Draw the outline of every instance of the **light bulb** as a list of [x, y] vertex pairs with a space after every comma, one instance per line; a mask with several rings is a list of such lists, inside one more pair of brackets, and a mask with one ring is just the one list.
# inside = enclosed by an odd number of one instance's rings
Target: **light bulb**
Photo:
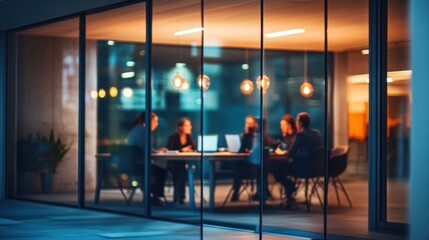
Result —
[[123, 87], [122, 93], [126, 98], [130, 98], [133, 94], [133, 92], [131, 88], [127, 87], [125, 87], [124, 89]]
[[210, 84], [210, 78], [206, 75], [204, 74], [203, 76], [199, 75], [197, 79], [198, 86], [204, 90], [207, 90], [209, 88]]
[[256, 84], [258, 89], [261, 89], [262, 87], [263, 93], [266, 93], [270, 86], [270, 80], [268, 76], [264, 75], [263, 74], [262, 81], [260, 75], [256, 80]]
[[184, 91], [185, 90], [189, 89], [189, 84], [185, 79], [184, 82], [183, 82], [181, 87]]
[[248, 79], [247, 79], [243, 80], [243, 81], [240, 86], [240, 89], [243, 94], [248, 95], [252, 93], [254, 88], [253, 82]]
[[314, 89], [310, 82], [304, 81], [300, 87], [300, 92], [302, 96], [307, 97], [311, 97], [313, 95], [314, 91]]
[[177, 72], [173, 78], [172, 83], [173, 87], [177, 89], [182, 89], [183, 87], [184, 82], [186, 82], [186, 81], [183, 76], [179, 73]]

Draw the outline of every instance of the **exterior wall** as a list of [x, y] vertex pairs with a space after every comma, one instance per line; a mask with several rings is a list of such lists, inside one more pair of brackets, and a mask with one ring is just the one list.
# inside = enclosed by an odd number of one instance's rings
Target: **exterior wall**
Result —
[[59, 1], [53, 0], [28, 1], [20, 0], [15, 0], [13, 1], [0, 1], [0, 30], [7, 30], [32, 24], [39, 22], [48, 20], [92, 9], [117, 3], [126, 2], [126, 0], [93, 0], [89, 1], [83, 0], [63, 0]]
[[428, 73], [428, 68], [427, 57], [429, 54], [429, 28], [426, 27], [429, 20], [429, 15], [426, 13], [429, 8], [429, 2], [426, 0], [411, 0], [411, 26], [412, 66], [413, 74], [411, 84], [412, 99], [411, 124], [411, 147], [410, 198], [409, 204], [410, 210], [410, 239], [421, 239], [428, 234], [429, 224], [427, 217], [427, 207], [429, 200], [429, 188], [427, 187], [429, 163], [428, 159], [429, 153], [428, 143], [429, 135], [428, 125], [429, 119], [429, 113], [427, 109], [429, 82], [427, 77]]

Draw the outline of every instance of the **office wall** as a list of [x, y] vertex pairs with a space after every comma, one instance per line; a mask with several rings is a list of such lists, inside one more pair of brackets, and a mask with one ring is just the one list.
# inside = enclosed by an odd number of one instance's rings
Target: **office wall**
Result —
[[412, 0], [410, 9], [411, 11], [411, 43], [413, 79], [411, 82], [412, 101], [411, 118], [411, 155], [410, 202], [410, 239], [421, 239], [426, 236], [429, 228], [429, 223], [427, 220], [427, 208], [429, 200], [429, 188], [427, 188], [429, 163], [428, 159], [429, 153], [429, 149], [427, 145], [429, 137], [428, 125], [429, 119], [429, 114], [427, 109], [429, 82], [427, 78], [428, 73], [427, 64], [427, 57], [429, 54], [429, 28], [427, 28], [427, 22], [429, 22], [429, 15], [426, 13], [429, 8], [429, 2], [426, 0]]

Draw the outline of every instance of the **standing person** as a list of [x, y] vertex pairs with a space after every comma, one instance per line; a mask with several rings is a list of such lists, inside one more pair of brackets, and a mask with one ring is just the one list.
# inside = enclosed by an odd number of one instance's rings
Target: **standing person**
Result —
[[[195, 151], [195, 144], [193, 140], [191, 135], [192, 131], [192, 125], [189, 119], [184, 117], [184, 118], [179, 119], [177, 126], [177, 130], [170, 136], [168, 140], [167, 147], [169, 150], [177, 150], [181, 152], [188, 152]], [[185, 194], [186, 170], [186, 161], [173, 160], [169, 162], [170, 169], [172, 173], [173, 177], [174, 191], [174, 202], [180, 204], [184, 204]]]
[[[167, 172], [165, 169], [151, 163], [151, 200], [152, 204], [156, 205], [160, 205], [160, 198], [164, 198], [164, 189]], [[131, 145], [139, 147], [143, 153], [146, 149], [145, 137], [147, 129], [145, 122], [146, 112], [141, 112], [134, 121], [134, 125], [130, 132], [128, 133], [127, 140], [128, 145]], [[151, 115], [151, 132], [155, 131], [158, 126], [158, 116], [152, 112]], [[157, 152], [166, 151], [165, 147], [157, 150], [151, 149], [152, 152]], [[144, 176], [141, 177], [144, 178]]]

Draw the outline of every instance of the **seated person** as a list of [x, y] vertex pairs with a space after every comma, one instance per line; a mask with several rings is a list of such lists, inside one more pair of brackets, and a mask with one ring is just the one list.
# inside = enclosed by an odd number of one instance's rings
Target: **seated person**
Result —
[[[170, 150], [178, 150], [182, 152], [188, 152], [195, 151], [195, 144], [193, 140], [191, 135], [192, 129], [191, 121], [187, 118], [181, 118], [178, 122], [177, 126], [177, 130], [170, 136], [168, 140], [167, 147]], [[184, 204], [185, 194], [186, 170], [186, 161], [172, 160], [168, 164], [173, 176], [174, 194], [174, 202], [180, 204]]]
[[[295, 141], [295, 136], [297, 132], [295, 121], [292, 115], [286, 114], [281, 117], [280, 122], [280, 127], [281, 133], [279, 143], [277, 147], [274, 152], [277, 154], [282, 155], [286, 154], [291, 147]], [[289, 184], [288, 175], [290, 175], [291, 169], [290, 163], [286, 161], [272, 161], [271, 164], [275, 180], [283, 185], [286, 190], [286, 185]]]
[[[164, 187], [167, 173], [166, 169], [160, 167], [156, 165], [152, 164], [151, 167], [151, 198], [152, 204], [159, 205], [160, 201], [160, 198], [164, 197]], [[133, 145], [138, 147], [144, 152], [146, 147], [145, 136], [147, 130], [145, 122], [145, 112], [141, 112], [137, 117], [132, 128], [127, 137], [127, 141], [128, 145]], [[151, 115], [151, 130], [153, 133], [158, 126], [158, 116], [152, 112]], [[139, 166], [136, 168], [139, 168], [138, 172], [141, 172], [141, 178], [144, 179], [144, 166]], [[152, 152], [166, 151], [166, 149], [153, 150], [152, 148]]]
[[[292, 146], [287, 152], [286, 157], [290, 159], [292, 168], [284, 169], [285, 170], [284, 174], [290, 175], [289, 174], [293, 175], [293, 165], [296, 164], [294, 160], [299, 158], [299, 156], [307, 155], [311, 154], [317, 148], [322, 146], [322, 139], [319, 131], [315, 129], [310, 128], [311, 119], [308, 113], [302, 112], [297, 115], [296, 123], [297, 133], [295, 136], [295, 141]], [[284, 179], [283, 186], [284, 184], [287, 196], [286, 208], [291, 207], [295, 202], [293, 195], [296, 190], [295, 183], [288, 179]]]
[[[244, 131], [241, 135], [241, 146], [239, 152], [246, 153], [250, 153], [249, 159], [245, 163], [241, 162], [237, 162], [234, 169], [238, 171], [234, 178], [233, 185], [233, 193], [231, 199], [232, 202], [235, 202], [239, 200], [239, 193], [243, 179], [257, 179], [257, 193], [252, 196], [253, 200], [259, 200], [260, 189], [259, 188], [259, 180], [258, 176], [260, 168], [260, 158], [258, 148], [258, 138], [257, 131], [258, 127], [257, 120], [253, 115], [248, 115], [245, 119], [245, 127]], [[264, 174], [264, 192], [265, 194], [264, 199], [270, 196], [268, 189], [268, 183], [266, 174]], [[268, 135], [266, 135], [266, 136], [268, 140]]]

